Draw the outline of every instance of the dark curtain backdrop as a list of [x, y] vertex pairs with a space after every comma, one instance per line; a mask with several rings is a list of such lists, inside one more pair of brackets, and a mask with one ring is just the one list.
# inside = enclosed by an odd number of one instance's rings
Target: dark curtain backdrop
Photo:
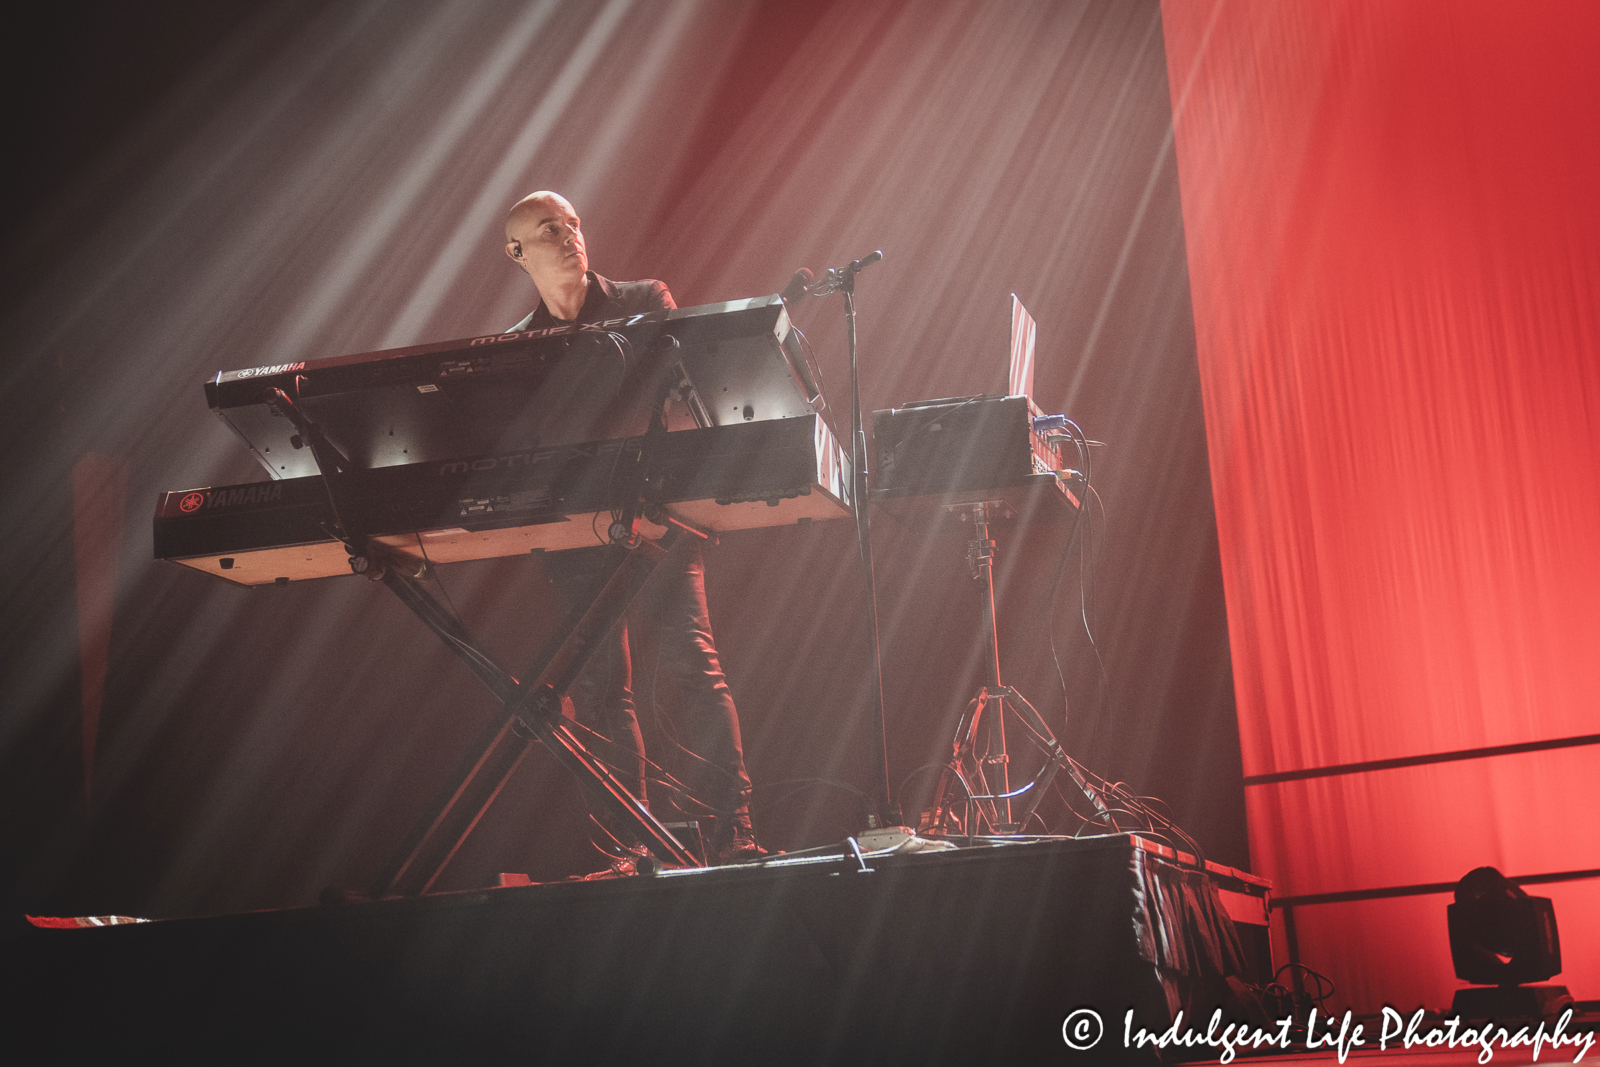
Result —
[[[533, 291], [500, 253], [504, 210], [533, 188], [563, 189], [583, 214], [593, 265], [608, 276], [665, 278], [683, 306], [779, 290], [799, 265], [820, 269], [883, 248], [859, 289], [864, 406], [1003, 389], [1011, 292], [1039, 319], [1038, 403], [1073, 415], [1097, 441], [1091, 648], [1082, 628], [1077, 557], [1052, 602], [1061, 530], [1002, 530], [999, 588], [1006, 671], [1086, 765], [1164, 801], [1216, 860], [1246, 865], [1237, 733], [1195, 354], [1160, 10], [1155, 2], [608, 2], [270, 4], [237, 21], [169, 19], [188, 30], [140, 52], [135, 29], [77, 44], [111, 54], [87, 93], [59, 71], [34, 83], [47, 115], [35, 124], [73, 151], [40, 172], [7, 246], [4, 689], [0, 784], [15, 910], [166, 915], [309, 904], [323, 885], [365, 886], [494, 707], [475, 681], [386, 591], [351, 577], [245, 591], [151, 559], [149, 517], [159, 491], [253, 480], [259, 471], [205, 406], [199, 383], [217, 371], [493, 332], [527, 312]], [[776, 848], [826, 843], [856, 828], [872, 782], [865, 741], [866, 658], [851, 530], [842, 523], [732, 535], [708, 554], [710, 606], [743, 721], [759, 829]], [[980, 682], [976, 591], [965, 570], [965, 534], [880, 518], [876, 528], [891, 764], [900, 799], [920, 808], [959, 711]], [[501, 870], [553, 877], [595, 868], [575, 787], [542, 755], [519, 773], [440, 886], [484, 886]], [[443, 582], [464, 619], [505, 663], [518, 668], [539, 641], [544, 588], [535, 565], [514, 559], [445, 568]], [[815, 301], [797, 316], [818, 350], [832, 404], [845, 410], [847, 378], [839, 302]], [[672, 755], [654, 716], [649, 643], [638, 654], [638, 682], [653, 754]], [[1065, 702], [1048, 644], [1053, 629], [1065, 682]]]
[[[1480, 865], [1520, 878], [1600, 869], [1600, 746], [1590, 743], [1256, 784], [1252, 777], [1594, 737], [1600, 696], [1600, 477], [1600, 214], [1592, 186], [1600, 165], [1600, 8], [1586, 3], [1503, 4], [1476, 0], [1284, 4], [1261, 0], [1163, 4], [1201, 368], [1237, 686], [1252, 856], [1282, 898], [1453, 882]], [[1338, 1002], [1358, 1010], [1448, 1008], [1455, 987], [1445, 924], [1449, 892], [1295, 907], [1298, 957], [1339, 984]], [[1600, 945], [1600, 878], [1528, 885], [1554, 901], [1569, 988], [1580, 999], [1595, 996]]]

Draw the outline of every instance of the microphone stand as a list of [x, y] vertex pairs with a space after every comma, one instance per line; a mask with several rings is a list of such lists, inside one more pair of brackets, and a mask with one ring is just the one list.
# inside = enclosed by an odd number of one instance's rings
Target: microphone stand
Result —
[[830, 269], [822, 279], [804, 290], [807, 295], [826, 295], [837, 291], [844, 294], [851, 396], [851, 499], [866, 593], [873, 690], [873, 719], [870, 732], [871, 759], [877, 779], [873, 811], [869, 816], [869, 829], [899, 828], [903, 818], [892, 796], [887, 759], [886, 732], [878, 617], [870, 529], [868, 472], [866, 466], [866, 443], [861, 406], [854, 292], [856, 275], [865, 267], [884, 258], [881, 251], [875, 251], [840, 269]]

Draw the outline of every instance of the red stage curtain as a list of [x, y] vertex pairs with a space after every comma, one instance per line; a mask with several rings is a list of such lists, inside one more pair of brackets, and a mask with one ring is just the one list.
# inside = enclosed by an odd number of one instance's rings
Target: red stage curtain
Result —
[[[1252, 782], [1252, 776], [1600, 734], [1600, 236], [1595, 180], [1600, 166], [1600, 5], [1585, 2], [1166, 0], [1163, 10], [1185, 226], [1236, 681], [1253, 862], [1284, 897], [1453, 881], [1482, 864], [1513, 877], [1600, 868], [1600, 747], [1594, 744], [1277, 782]], [[1455, 982], [1447, 947], [1444, 893], [1294, 907], [1294, 947], [1302, 961], [1335, 979], [1353, 1009], [1447, 1007]], [[1562, 979], [1579, 998], [1600, 996], [1600, 881], [1590, 878], [1528, 887], [1554, 899], [1567, 966]]]

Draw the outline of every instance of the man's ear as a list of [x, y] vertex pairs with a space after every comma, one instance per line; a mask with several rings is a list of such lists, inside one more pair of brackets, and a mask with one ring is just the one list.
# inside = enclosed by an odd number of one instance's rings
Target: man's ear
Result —
[[522, 250], [519, 242], [515, 241], [509, 241], [505, 247], [506, 253], [510, 258], [520, 261], [522, 258]]

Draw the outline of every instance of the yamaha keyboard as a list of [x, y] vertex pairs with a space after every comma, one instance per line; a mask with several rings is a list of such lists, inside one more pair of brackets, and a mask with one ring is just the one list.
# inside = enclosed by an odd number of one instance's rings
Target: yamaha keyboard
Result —
[[274, 479], [291, 479], [319, 474], [312, 452], [271, 404], [274, 389], [282, 390], [356, 470], [494, 455], [526, 449], [618, 439], [642, 434], [665, 396], [676, 401], [677, 426], [715, 427], [811, 415], [817, 391], [780, 296], [775, 295], [636, 315], [629, 318], [478, 337], [390, 350], [220, 372], [204, 385], [208, 402]]
[[[163, 493], [153, 524], [155, 556], [247, 587], [361, 572], [381, 580], [496, 695], [509, 717], [481, 734], [464, 776], [399, 856], [381, 892], [426, 892], [527, 751], [516, 735], [537, 739], [588, 791], [626, 841], [639, 843], [663, 863], [684, 867], [700, 863], [571, 729], [560, 711], [594, 649], [651, 581], [663, 552], [647, 542], [676, 525], [702, 534], [843, 516], [849, 512], [844, 457], [814, 405], [818, 398], [778, 295], [587, 324], [220, 373], [205, 385], [208, 401], [270, 473], [271, 481]], [[604, 584], [519, 680], [499, 665], [417, 579], [422, 571], [395, 560], [444, 563], [605, 544], [627, 544], [630, 551], [612, 554]]]
[[[612, 512], [637, 497], [695, 528], [715, 533], [848, 516], [848, 462], [824, 421], [814, 414], [612, 440], [375, 468], [339, 476], [341, 519], [401, 555], [440, 564], [604, 544]], [[334, 519], [319, 475], [163, 493], [154, 520], [155, 556], [249, 587], [352, 573], [347, 550], [334, 535]], [[645, 522], [646, 535], [665, 533]]]

